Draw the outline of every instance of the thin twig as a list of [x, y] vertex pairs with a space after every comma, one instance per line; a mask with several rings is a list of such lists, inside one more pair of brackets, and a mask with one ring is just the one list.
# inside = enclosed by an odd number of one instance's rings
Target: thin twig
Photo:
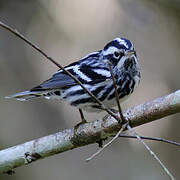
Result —
[[108, 64], [111, 75], [111, 76], [113, 82], [115, 93], [116, 102], [117, 104], [121, 119], [121, 122], [125, 122], [125, 121], [122, 111], [119, 100], [119, 97], [117, 88], [116, 81], [113, 74], [112, 65], [110, 61], [106, 61], [107, 65]]
[[157, 156], [149, 147], [142, 139], [133, 129], [133, 128], [130, 127], [130, 125], [127, 125], [128, 130], [135, 136], [136, 136], [139, 141], [143, 144], [148, 151], [154, 158], [156, 160], [157, 160], [160, 165], [166, 173], [171, 179], [171, 180], [175, 180], [175, 179], [168, 169], [166, 167]]
[[[174, 141], [168, 140], [162, 138], [154, 137], [140, 136], [141, 139], [150, 140], [155, 141], [162, 142], [174, 145], [179, 146], [180, 146], [180, 143]], [[137, 139], [137, 137], [135, 136], [123, 134], [120, 134], [119, 137], [126, 138]]]
[[116, 81], [112, 70], [112, 65], [110, 61], [106, 61], [106, 62], [109, 66], [110, 74], [111, 72], [111, 77], [113, 81], [113, 85], [115, 90], [115, 95], [116, 101], [118, 108], [121, 119], [119, 122], [119, 123], [123, 123], [122, 124], [127, 122], [127, 121], [123, 115], [121, 106], [119, 101], [119, 97], [117, 87]]
[[[170, 172], [160, 160], [156, 155], [149, 147], [134, 130], [130, 127], [129, 123], [126, 123], [126, 126], [131, 133], [135, 136], [137, 137], [137, 138], [145, 147], [154, 158], [154, 159], [158, 161], [158, 162], [162, 167], [169, 177], [173, 180], [174, 180], [174, 178], [172, 174]], [[111, 74], [111, 77], [113, 81], [115, 92], [116, 99], [119, 110], [120, 116], [121, 116], [121, 120], [125, 122], [126, 121], [122, 113], [121, 107], [119, 101], [119, 97], [118, 95], [116, 82], [112, 71], [111, 63], [109, 61], [108, 63]], [[114, 138], [113, 138], [111, 142], [115, 140], [117, 137], [118, 136], [120, 135], [119, 131]], [[110, 144], [109, 142], [108, 145]], [[99, 154], [98, 151], [97, 153]], [[93, 155], [92, 157], [94, 157]]]
[[62, 69], [62, 71], [71, 77], [75, 82], [81, 86], [83, 90], [89, 94], [92, 98], [93, 99], [100, 105], [103, 110], [104, 110], [113, 117], [117, 120], [119, 121], [119, 117], [109, 109], [105, 107], [105, 105], [98, 99], [85, 87], [84, 86], [79, 80], [68, 71], [62, 66], [52, 58], [49, 56], [36, 45], [29, 40], [19, 32], [15, 29], [12, 28], [6, 24], [0, 21], [0, 26], [4, 28], [12, 33], [24, 41], [32, 47], [39, 52], [50, 61], [54, 64], [61, 69]]
[[95, 153], [93, 155], [86, 159], [86, 162], [88, 162], [98, 155], [108, 146], [115, 140], [119, 137], [119, 136], [127, 127], [128, 123], [124, 124], [115, 136], [106, 144]]
[[112, 140], [111, 140], [100, 149], [90, 157], [87, 159], [86, 160], [87, 162], [91, 160], [101, 152], [115, 140], [119, 137], [119, 136], [126, 128], [128, 123], [125, 119], [122, 113], [121, 106], [120, 106], [118, 94], [116, 82], [113, 74], [112, 68], [112, 64], [108, 61], [105, 62], [108, 64], [111, 75], [111, 79], [112, 78], [115, 91], [115, 96], [118, 107], [119, 112], [120, 114], [121, 120], [117, 122], [121, 123], [119, 124], [126, 123], [124, 124], [123, 124], [121, 128], [118, 132], [114, 137]]

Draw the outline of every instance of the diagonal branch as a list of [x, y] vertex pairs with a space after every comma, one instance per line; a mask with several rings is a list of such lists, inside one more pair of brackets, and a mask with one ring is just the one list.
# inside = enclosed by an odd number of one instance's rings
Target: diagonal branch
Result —
[[[75, 136], [73, 129], [67, 129], [61, 132], [30, 141], [23, 144], [19, 145], [0, 151], [0, 173], [10, 173], [15, 168], [52, 155], [90, 144], [94, 143], [100, 140], [116, 134], [122, 126], [112, 117], [108, 115], [103, 118], [104, 119], [97, 120], [93, 122], [84, 124], [79, 126], [77, 130]], [[180, 112], [180, 90], [177, 91], [164, 97], [162, 97], [154, 100], [137, 106], [129, 109], [122, 114], [129, 119], [131, 123], [131, 127], [136, 127], [159, 119], [176, 113]]]
[[21, 39], [33, 48], [40, 53], [51, 62], [61, 69], [61, 70], [72, 78], [75, 82], [81, 86], [84, 91], [88, 93], [91, 98], [98, 104], [100, 105], [102, 110], [104, 110], [109, 114], [119, 121], [120, 121], [120, 118], [114, 113], [109, 109], [105, 107], [105, 106], [100, 100], [96, 98], [96, 96], [89, 91], [75, 76], [68, 71], [61, 65], [59, 63], [49, 56], [35, 44], [29, 40], [19, 32], [15, 29], [14, 29], [6, 24], [0, 21], [0, 26], [5, 29], [12, 33], [13, 34]]
[[138, 141], [142, 144], [143, 144], [146, 149], [159, 164], [167, 175], [169, 176], [171, 180], [175, 180], [174, 176], [172, 174], [164, 164], [158, 157], [150, 148], [141, 138], [135, 131], [135, 130], [128, 125], [127, 124], [127, 129], [128, 129], [130, 133], [137, 137]]
[[101, 151], [111, 144], [114, 140], [118, 138], [118, 137], [121, 133], [122, 132], [127, 128], [131, 134], [134, 134], [132, 135], [136, 136], [140, 143], [144, 145], [145, 147], [153, 157], [159, 164], [163, 169], [166, 174], [170, 177], [170, 179], [174, 180], [174, 176], [171, 173], [162, 162], [158, 157], [150, 148], [136, 132], [129, 124], [129, 120], [126, 120], [123, 115], [122, 112], [119, 100], [119, 96], [118, 94], [116, 82], [112, 71], [112, 67], [110, 61], [109, 63], [107, 62], [108, 63], [111, 74], [111, 77], [113, 81], [115, 92], [116, 100], [118, 107], [121, 119], [122, 122], [126, 122], [119, 131], [113, 139], [106, 144], [100, 149], [89, 158], [85, 160], [88, 161], [89, 161], [99, 154]]
[[[176, 146], [180, 146], [180, 143], [170, 140], [164, 139], [165, 138], [154, 137], [144, 136], [140, 136], [140, 138], [146, 140], [150, 140], [159, 142], [163, 142], [169, 144], [175, 145]], [[137, 139], [137, 137], [132, 135], [125, 134], [121, 134], [118, 136], [124, 138]]]
[[128, 122], [125, 124], [123, 124], [121, 128], [115, 136], [107, 143], [95, 153], [90, 157], [86, 159], [86, 162], [89, 162], [91, 160], [103, 151], [106, 147], [110, 146], [111, 143], [116, 140], [123, 131], [127, 128]]

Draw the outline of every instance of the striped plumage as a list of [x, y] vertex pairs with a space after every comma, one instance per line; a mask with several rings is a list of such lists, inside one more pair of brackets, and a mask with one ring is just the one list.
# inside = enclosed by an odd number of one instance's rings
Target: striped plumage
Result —
[[[101, 101], [108, 107], [116, 106], [115, 96], [115, 92], [108, 65], [107, 65], [106, 61], [109, 60], [112, 64], [113, 72], [117, 85], [120, 102], [127, 98], [134, 90], [139, 83], [140, 77], [140, 71], [139, 66], [134, 48], [132, 44], [129, 40], [122, 38], [117, 38], [107, 44], [102, 50], [89, 54], [80, 60], [69, 65], [64, 68], [71, 73], [82, 82], [85, 87], [89, 90]], [[98, 111], [100, 110], [98, 105], [75, 81], [61, 70], [58, 70], [50, 79], [35, 87], [28, 91], [17, 93], [7, 97], [10, 98], [15, 98], [22, 101], [34, 98], [43, 97], [50, 99], [58, 99], [63, 100], [74, 106], [87, 111]]]

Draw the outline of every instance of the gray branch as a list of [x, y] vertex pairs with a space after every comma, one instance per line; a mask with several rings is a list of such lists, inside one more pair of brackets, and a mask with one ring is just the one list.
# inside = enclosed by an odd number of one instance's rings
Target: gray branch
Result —
[[[113, 135], [117, 133], [122, 126], [112, 117], [107, 114], [103, 119], [97, 120], [93, 122], [87, 123], [79, 126], [75, 134], [74, 133], [74, 129], [67, 129], [61, 132], [30, 141], [23, 144], [19, 145], [0, 151], [0, 173], [12, 173], [14, 168], [31, 163], [31, 162], [59, 153], [90, 144], [101, 140]], [[162, 97], [154, 100], [137, 106], [129, 109], [122, 114], [130, 120], [131, 127], [135, 127], [144, 124], [157, 120], [166, 116], [180, 112], [180, 90], [177, 91], [164, 97]]]

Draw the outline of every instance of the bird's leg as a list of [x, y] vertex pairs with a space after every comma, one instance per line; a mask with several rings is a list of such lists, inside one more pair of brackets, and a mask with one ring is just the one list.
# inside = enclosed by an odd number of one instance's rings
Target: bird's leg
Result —
[[82, 109], [79, 109], [80, 114], [81, 118], [81, 120], [80, 124], [83, 124], [87, 122], [82, 111]]
[[82, 111], [82, 109], [79, 109], [81, 120], [81, 122], [75, 125], [74, 128], [74, 136], [76, 133], [77, 129], [79, 126], [79, 125], [87, 123], [87, 122]]
[[[80, 114], [81, 118], [81, 122], [76, 125], [75, 124], [74, 131], [74, 135], [76, 135], [77, 129], [79, 126], [80, 125], [86, 123], [87, 123], [87, 122], [84, 116], [82, 109], [79, 109]], [[99, 147], [103, 147], [103, 141], [107, 140], [105, 139], [99, 139], [101, 140], [97, 141]]]
[[[77, 129], [79, 126], [79, 125], [87, 123], [87, 122], [84, 116], [82, 109], [79, 109], [81, 120], [81, 122], [74, 126], [74, 137], [76, 135]], [[108, 138], [104, 139], [101, 139], [98, 141], [95, 142], [98, 144], [98, 146], [102, 148], [103, 146], [103, 141], [104, 141]]]

